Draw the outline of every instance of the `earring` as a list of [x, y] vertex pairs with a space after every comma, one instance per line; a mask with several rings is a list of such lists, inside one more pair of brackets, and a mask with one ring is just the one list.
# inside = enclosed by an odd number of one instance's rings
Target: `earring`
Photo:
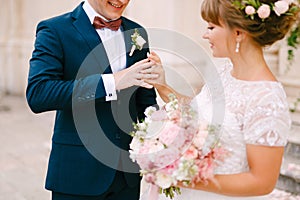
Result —
[[237, 41], [236, 46], [235, 52], [238, 53], [239, 51], [240, 46], [240, 42], [238, 42]]

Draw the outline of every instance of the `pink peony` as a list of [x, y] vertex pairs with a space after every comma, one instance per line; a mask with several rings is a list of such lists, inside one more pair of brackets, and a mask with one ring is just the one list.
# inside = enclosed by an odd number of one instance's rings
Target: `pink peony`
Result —
[[288, 2], [283, 0], [278, 0], [280, 1], [275, 2], [274, 7], [274, 9], [273, 7], [275, 14], [276, 12], [276, 15], [280, 16], [282, 14], [286, 13], [289, 9], [289, 4]]
[[251, 15], [255, 14], [255, 8], [252, 6], [248, 6], [250, 5], [246, 6], [245, 11], [247, 15]]
[[198, 148], [197, 150], [194, 146], [190, 146], [190, 148], [184, 153], [183, 157], [189, 160], [196, 159], [198, 156]]
[[183, 129], [176, 124], [171, 121], [167, 121], [164, 127], [161, 131], [159, 137], [159, 141], [167, 145], [174, 143], [177, 139], [177, 136], [182, 130]]
[[195, 136], [193, 141], [193, 145], [194, 144], [196, 148], [201, 149], [202, 149], [203, 146], [206, 140], [207, 134], [208, 136], [208, 131], [206, 130], [200, 130]]
[[270, 16], [271, 11], [270, 6], [266, 4], [262, 4], [258, 9], [257, 11], [258, 15], [261, 19], [264, 19]]

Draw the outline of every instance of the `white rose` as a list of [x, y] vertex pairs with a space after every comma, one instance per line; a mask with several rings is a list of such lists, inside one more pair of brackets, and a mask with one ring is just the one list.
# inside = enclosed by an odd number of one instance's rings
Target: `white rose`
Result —
[[167, 112], [168, 112], [178, 109], [178, 101], [176, 100], [172, 101], [171, 101], [165, 104], [165, 108]]
[[137, 125], [139, 130], [146, 130], [147, 128], [147, 123], [138, 123]]
[[252, 6], [248, 6], [250, 5], [246, 6], [245, 11], [247, 15], [253, 15], [255, 12], [255, 8]]
[[144, 114], [147, 116], [145, 117], [149, 117], [153, 114], [152, 113], [156, 111], [156, 107], [152, 106], [150, 106], [146, 108]]
[[143, 46], [146, 42], [143, 37], [139, 36], [136, 38], [136, 43], [139, 50], [140, 50], [144, 47]]
[[149, 124], [152, 123], [152, 119], [150, 117], [146, 117], [144, 120], [144, 124], [145, 123]]
[[140, 145], [139, 139], [138, 139], [135, 137], [134, 136], [130, 144], [130, 149], [134, 150], [131, 152], [137, 151], [139, 149]]
[[271, 11], [270, 6], [266, 4], [262, 4], [258, 9], [257, 12], [258, 16], [262, 19], [264, 19], [270, 16]]
[[171, 175], [165, 174], [161, 172], [157, 172], [156, 176], [156, 180], [155, 183], [160, 187], [164, 189], [168, 188], [172, 185], [173, 181], [173, 177], [172, 179]]
[[142, 131], [136, 131], [135, 134], [135, 136], [140, 137], [145, 137], [146, 136], [146, 132]]
[[280, 16], [282, 14], [286, 13], [289, 9], [289, 3], [287, 1], [281, 0], [276, 2], [275, 1], [274, 7], [274, 9], [273, 7], [275, 14], [276, 12], [276, 15]]

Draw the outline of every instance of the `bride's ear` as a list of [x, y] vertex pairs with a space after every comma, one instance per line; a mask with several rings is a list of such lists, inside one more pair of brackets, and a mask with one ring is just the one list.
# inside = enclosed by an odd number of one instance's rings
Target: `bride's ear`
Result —
[[237, 42], [240, 42], [245, 38], [246, 34], [244, 31], [237, 29], [234, 30], [234, 35], [236, 39]]

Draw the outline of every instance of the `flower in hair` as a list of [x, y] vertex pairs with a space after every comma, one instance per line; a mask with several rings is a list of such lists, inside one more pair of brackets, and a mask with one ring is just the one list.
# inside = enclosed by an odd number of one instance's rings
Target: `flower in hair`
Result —
[[256, 15], [263, 21], [271, 15], [272, 11], [278, 16], [281, 16], [282, 14], [286, 14], [288, 15], [293, 14], [295, 7], [289, 5], [294, 5], [292, 0], [279, 0], [274, 3], [266, 4], [267, 3], [262, 3], [258, 0], [233, 0], [233, 4], [236, 8], [245, 12], [246, 13], [246, 17], [250, 17], [253, 21]]
[[270, 16], [271, 10], [270, 6], [266, 4], [262, 4], [257, 10], [257, 12], [258, 16], [262, 19], [268, 18]]
[[254, 7], [250, 5], [248, 5], [247, 7], [246, 5], [245, 11], [247, 15], [252, 16], [256, 13], [256, 11]]
[[277, 16], [281, 16], [279, 15], [286, 13], [289, 9], [289, 2], [288, 2], [284, 0], [280, 0], [280, 1], [275, 2], [273, 9]]

